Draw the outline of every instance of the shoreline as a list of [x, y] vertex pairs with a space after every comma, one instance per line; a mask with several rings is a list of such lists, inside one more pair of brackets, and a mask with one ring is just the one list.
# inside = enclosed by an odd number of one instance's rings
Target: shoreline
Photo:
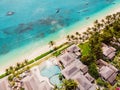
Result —
[[[54, 35], [53, 37], [54, 34], [49, 35], [47, 38], [51, 37], [54, 39], [52, 40], [56, 42], [56, 46], [60, 46], [58, 45], [62, 44], [67, 41], [65, 37], [67, 36], [65, 35], [71, 34], [69, 35], [74, 34], [75, 34], [76, 31], [80, 33], [85, 32], [88, 27], [92, 27], [93, 25], [93, 23], [96, 19], [96, 17], [98, 21], [105, 18], [107, 14], [108, 15], [113, 14], [117, 12], [120, 12], [119, 4], [117, 5], [116, 6], [117, 2], [115, 5], [112, 5], [106, 8], [99, 12], [94, 14], [95, 15], [90, 16], [90, 18], [88, 20], [84, 19], [82, 21], [78, 22], [71, 26], [67, 28], [63, 28], [60, 32], [57, 32], [56, 37], [58, 34], [59, 36], [56, 40]], [[16, 65], [17, 62], [23, 62], [25, 58], [26, 59], [30, 60], [33, 59], [41, 54], [46, 52], [50, 50], [49, 45], [42, 45], [44, 46], [37, 45], [37, 44], [41, 43], [41, 41], [38, 43], [39, 42], [34, 43], [36, 44], [36, 46], [40, 46], [36, 48], [37, 47], [32, 48], [29, 52], [28, 50], [29, 53], [26, 52], [25, 55], [21, 56], [23, 55], [18, 55], [21, 53], [17, 53], [18, 56], [20, 56], [15, 58], [17, 59], [13, 60], [14, 59], [10, 58], [11, 61], [5, 63], [5, 65], [3, 65], [0, 69], [0, 74], [2, 74], [6, 71], [4, 70], [10, 66]], [[26, 45], [24, 48], [28, 48], [29, 51], [30, 46], [29, 49]], [[60, 34], [62, 35], [60, 37], [59, 33]], [[13, 51], [15, 52], [15, 50]], [[15, 53], [13, 54], [15, 55]]]

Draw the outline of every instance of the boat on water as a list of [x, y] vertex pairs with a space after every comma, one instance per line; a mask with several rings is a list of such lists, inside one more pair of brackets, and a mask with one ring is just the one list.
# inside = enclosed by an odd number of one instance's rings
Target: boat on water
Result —
[[8, 11], [6, 15], [6, 16], [10, 16], [14, 14], [16, 12]]
[[84, 10], [77, 11], [77, 13], [84, 12], [90, 11], [88, 9], [84, 9]]
[[60, 11], [59, 7], [57, 10], [56, 8], [56, 13], [59, 13]]
[[90, 3], [86, 2], [86, 6], [87, 5]]

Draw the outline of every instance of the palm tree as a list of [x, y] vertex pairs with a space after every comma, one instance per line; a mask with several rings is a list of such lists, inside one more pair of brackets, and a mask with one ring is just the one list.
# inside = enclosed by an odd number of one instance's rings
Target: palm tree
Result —
[[82, 37], [79, 37], [80, 44], [82, 41]]
[[12, 73], [14, 72], [14, 69], [11, 65], [8, 69], [9, 72]]
[[69, 79], [69, 80], [64, 79], [66, 80], [63, 80], [62, 88], [64, 88], [66, 90], [76, 90], [77, 86], [77, 83], [73, 80]]
[[53, 90], [59, 90], [57, 86], [58, 85], [54, 85], [54, 86]]
[[70, 36], [71, 35], [67, 35], [67, 37], [66, 37], [69, 43], [71, 41]]
[[79, 42], [79, 38], [78, 37], [74, 37], [76, 38], [74, 39], [76, 44], [80, 43]]
[[7, 69], [5, 70], [7, 75], [9, 75], [10, 74], [9, 69]]
[[106, 24], [109, 25], [110, 24], [111, 16], [112, 15], [107, 15], [109, 16], [106, 16], [105, 20], [106, 18]]
[[54, 41], [50, 41], [49, 44], [50, 47], [54, 46], [55, 42]]
[[92, 29], [89, 27], [88, 26], [87, 31], [90, 31]]
[[59, 76], [59, 80], [62, 80], [63, 78], [63, 76], [60, 72]]
[[98, 24], [98, 20], [95, 20], [94, 23], [94, 25], [97, 25]]
[[51, 48], [52, 46], [54, 51], [56, 48], [57, 47], [53, 47], [55, 44], [55, 42], [54, 41], [50, 41], [49, 44], [49, 45]]
[[28, 64], [28, 60], [26, 58], [24, 62], [25, 64], [26, 66]]
[[92, 27], [92, 30], [95, 32], [97, 32], [97, 28], [96, 27]]
[[74, 33], [77, 35], [75, 36], [80, 36], [80, 33], [78, 32]]
[[71, 35], [71, 39], [73, 39], [74, 41], [75, 37], [74, 35], [73, 35]]
[[104, 23], [105, 23], [104, 19], [102, 19], [101, 22]]
[[87, 36], [89, 34], [87, 32], [83, 32], [83, 35]]
[[21, 66], [21, 64], [19, 63], [17, 63], [17, 68], [20, 68]]

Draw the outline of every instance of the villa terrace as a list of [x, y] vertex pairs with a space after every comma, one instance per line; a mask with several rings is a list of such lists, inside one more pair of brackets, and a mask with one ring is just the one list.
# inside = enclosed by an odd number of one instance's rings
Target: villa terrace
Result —
[[97, 61], [97, 63], [99, 67], [99, 73], [102, 78], [112, 84], [114, 84], [116, 77], [118, 73], [118, 69], [117, 69], [113, 66], [104, 61], [100, 59], [100, 60]]
[[79, 72], [71, 78], [76, 81], [77, 81], [78, 85], [78, 88], [81, 90], [96, 90], [95, 85], [90, 82], [84, 75]]
[[103, 43], [102, 45], [103, 47], [102, 46], [103, 55], [109, 59], [113, 59], [114, 55], [115, 57], [116, 49], [110, 46], [107, 46], [107, 45]]

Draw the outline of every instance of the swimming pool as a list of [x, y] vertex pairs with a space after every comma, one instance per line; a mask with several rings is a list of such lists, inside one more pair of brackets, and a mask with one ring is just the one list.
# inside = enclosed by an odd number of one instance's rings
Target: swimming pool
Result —
[[63, 82], [59, 80], [59, 75], [55, 75], [53, 76], [49, 79], [52, 84], [54, 85], [61, 86], [59, 85]]
[[61, 83], [61, 81], [59, 79], [59, 73], [61, 73], [61, 71], [59, 67], [55, 65], [51, 65], [53, 66], [47, 66], [43, 68], [40, 72], [41, 75], [45, 77], [49, 78], [50, 82], [52, 85], [57, 85], [58, 87]]

